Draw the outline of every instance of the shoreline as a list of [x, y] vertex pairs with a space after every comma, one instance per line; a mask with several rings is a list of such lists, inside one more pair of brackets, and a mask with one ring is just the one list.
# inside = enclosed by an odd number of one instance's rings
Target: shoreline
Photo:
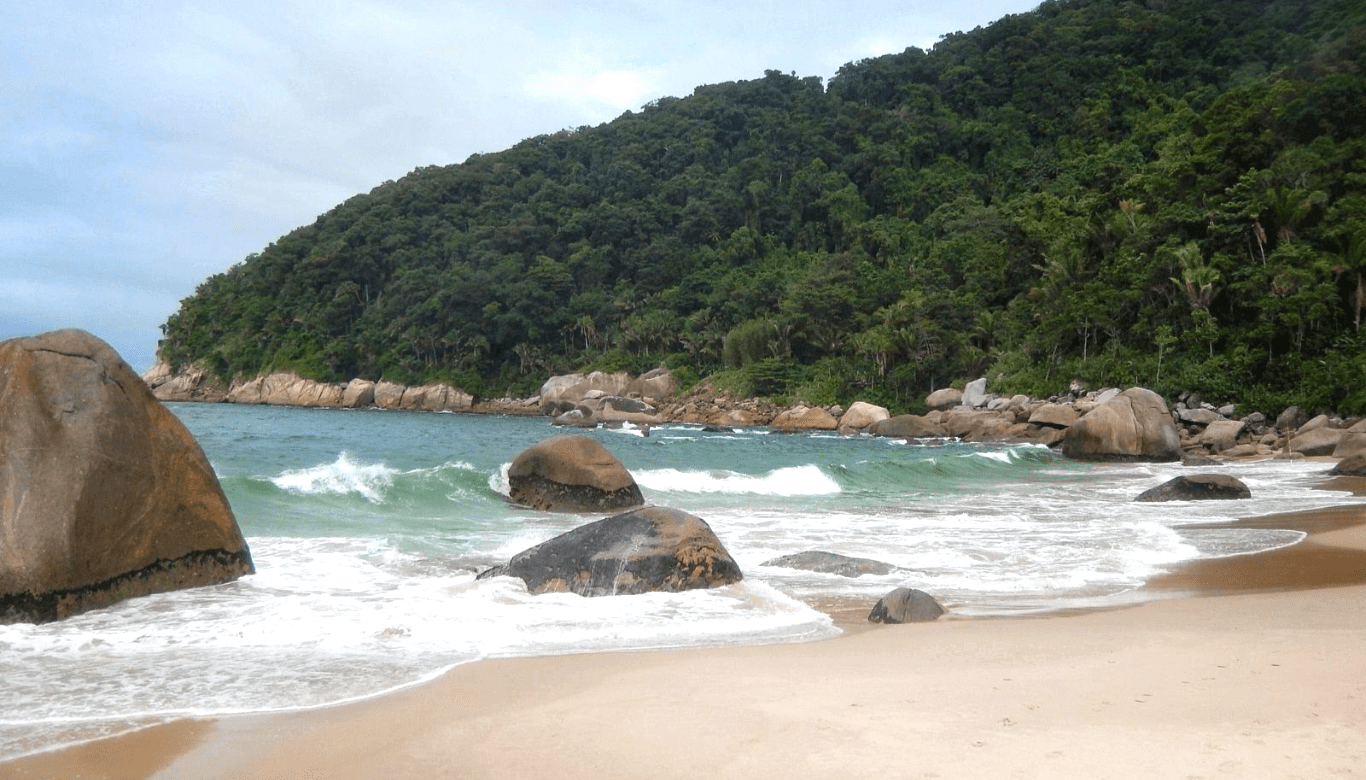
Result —
[[[697, 741], [723, 753], [729, 762], [710, 773], [729, 778], [769, 770], [767, 762], [740, 769], [755, 760], [788, 762], [782, 771], [795, 777], [818, 776], [792, 761], [807, 742], [844, 734], [831, 749], [838, 760], [818, 773], [867, 760], [882, 767], [887, 757], [862, 752], [871, 737], [895, 742], [898, 703], [872, 682], [882, 676], [908, 681], [952, 712], [957, 696], [938, 684], [937, 665], [948, 664], [963, 684], [1008, 665], [1012, 680], [1030, 680], [1064, 660], [1053, 653], [1095, 646], [1072, 660], [1121, 655], [1135, 641], [1159, 656], [1169, 620], [1180, 618], [1183, 642], [1199, 647], [1231, 636], [1238, 641], [1221, 652], [1256, 652], [1256, 642], [1240, 649], [1250, 636], [1328, 632], [1360, 654], [1366, 642], [1366, 506], [1349, 505], [1240, 520], [1233, 527], [1274, 527], [1305, 532], [1306, 538], [1290, 546], [1255, 554], [1191, 561], [1152, 579], [1143, 589], [1151, 598], [1129, 605], [1019, 617], [953, 620], [909, 626], [874, 626], [853, 608], [828, 609], [843, 635], [804, 643], [481, 660], [457, 667], [434, 680], [361, 701], [301, 711], [178, 721], [1, 763], [2, 778], [236, 778], [293, 776], [313, 770], [326, 777], [486, 777], [490, 776], [635, 777], [642, 766], [663, 777], [693, 775], [688, 765], [653, 760], [638, 747], [646, 743], [682, 759]], [[1344, 675], [1342, 696], [1366, 698], [1366, 670], [1353, 672], [1313, 642], [1293, 641], [1281, 651], [1306, 653]], [[686, 739], [641, 733], [632, 741], [596, 727], [600, 720], [631, 733], [649, 722], [686, 731]], [[1045, 657], [1011, 656], [1020, 649], [1055, 648]], [[1161, 669], [1145, 652], [1132, 660], [1146, 668]], [[1366, 723], [1355, 722], [1350, 733], [1366, 739]], [[784, 715], [777, 703], [794, 699], [795, 711]], [[875, 708], [850, 700], [857, 693], [876, 702]], [[1329, 692], [1310, 685], [1304, 692], [1322, 699]], [[1022, 713], [1000, 720], [1023, 724], [1029, 704]], [[950, 768], [959, 759], [946, 753], [937, 758]], [[1360, 496], [1366, 480], [1345, 486]], [[572, 711], [591, 716], [576, 724]], [[840, 718], [854, 717], [862, 732]], [[936, 664], [922, 666], [925, 651]], [[1185, 657], [1166, 658], [1179, 668]]]

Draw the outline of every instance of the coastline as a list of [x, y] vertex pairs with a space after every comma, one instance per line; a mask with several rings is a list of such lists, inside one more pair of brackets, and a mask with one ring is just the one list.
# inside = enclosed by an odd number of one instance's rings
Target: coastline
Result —
[[1341, 506], [1240, 522], [1304, 531], [1307, 538], [1289, 547], [1251, 555], [1191, 562], [1148, 583], [1154, 599], [1130, 607], [1023, 618], [954, 620], [907, 626], [870, 626], [848, 609], [833, 612], [845, 635], [811, 643], [485, 660], [460, 666], [435, 681], [362, 702], [300, 712], [182, 721], [0, 764], [0, 778], [156, 778], [355, 777], [654, 777], [775, 775], [821, 777], [856, 766], [859, 775], [932, 776], [1181, 777], [1206, 773], [1237, 777], [1322, 776], [1360, 763], [1366, 730], [1366, 669], [1345, 661], [1366, 651], [1366, 507]]

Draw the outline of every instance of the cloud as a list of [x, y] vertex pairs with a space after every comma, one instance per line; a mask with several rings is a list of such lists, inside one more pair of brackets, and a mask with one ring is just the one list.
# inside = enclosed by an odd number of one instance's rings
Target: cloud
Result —
[[524, 81], [527, 95], [536, 100], [566, 103], [575, 107], [583, 107], [586, 113], [593, 113], [605, 107], [617, 111], [637, 108], [652, 98], [657, 88], [652, 79], [638, 72], [615, 70], [605, 70], [590, 74], [557, 72], [538, 72]]

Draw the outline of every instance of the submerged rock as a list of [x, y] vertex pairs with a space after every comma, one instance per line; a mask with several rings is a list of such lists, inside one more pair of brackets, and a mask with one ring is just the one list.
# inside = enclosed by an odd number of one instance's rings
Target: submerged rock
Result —
[[229, 581], [253, 571], [250, 553], [216, 477], [203, 452], [183, 424], [154, 398], [147, 386], [108, 345], [85, 331], [66, 330], [0, 343], [0, 513], [0, 623], [50, 621], [140, 595]]
[[642, 505], [644, 501], [639, 488], [628, 470], [599, 442], [586, 436], [567, 435], [549, 438], [528, 448], [516, 457], [509, 468], [510, 498], [514, 503], [546, 511], [591, 512], [619, 510]]
[[1157, 502], [1183, 500], [1231, 500], [1251, 498], [1250, 489], [1238, 479], [1226, 475], [1198, 474], [1199, 475], [1180, 476], [1158, 486], [1145, 491], [1134, 499], [1139, 502]]
[[866, 574], [885, 575], [897, 570], [897, 567], [891, 564], [871, 559], [851, 557], [823, 551], [804, 551], [766, 561], [761, 565], [798, 569], [849, 577], [856, 577]]
[[875, 623], [896, 624], [934, 621], [945, 613], [944, 609], [931, 595], [919, 590], [902, 587], [893, 590], [878, 601], [872, 609], [867, 619]]
[[623, 595], [659, 591], [671, 592], [718, 587], [742, 580], [744, 574], [706, 522], [681, 510], [647, 507], [584, 525], [518, 554], [506, 564], [480, 573], [479, 579], [503, 575], [521, 578], [531, 593], [573, 592], [583, 596]]

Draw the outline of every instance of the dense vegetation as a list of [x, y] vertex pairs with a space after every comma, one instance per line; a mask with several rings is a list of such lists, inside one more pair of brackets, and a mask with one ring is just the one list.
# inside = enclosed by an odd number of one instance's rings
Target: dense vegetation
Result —
[[987, 374], [997, 391], [1051, 394], [1072, 381], [1194, 391], [1269, 411], [1286, 403], [1366, 413], [1366, 340], [1360, 332], [1366, 275], [1366, 10], [1362, 1], [1050, 0], [1033, 11], [918, 49], [847, 65], [829, 82], [769, 71], [760, 79], [700, 87], [689, 98], [665, 98], [601, 126], [549, 134], [456, 165], [426, 167], [347, 201], [201, 286], [166, 323], [159, 355], [177, 365], [202, 359], [222, 378], [288, 368], [318, 379], [448, 380], [478, 394], [530, 393], [547, 374], [581, 368], [640, 369], [665, 364], [693, 376], [716, 374], [741, 391], [828, 403], [863, 398], [907, 410], [931, 388]]

